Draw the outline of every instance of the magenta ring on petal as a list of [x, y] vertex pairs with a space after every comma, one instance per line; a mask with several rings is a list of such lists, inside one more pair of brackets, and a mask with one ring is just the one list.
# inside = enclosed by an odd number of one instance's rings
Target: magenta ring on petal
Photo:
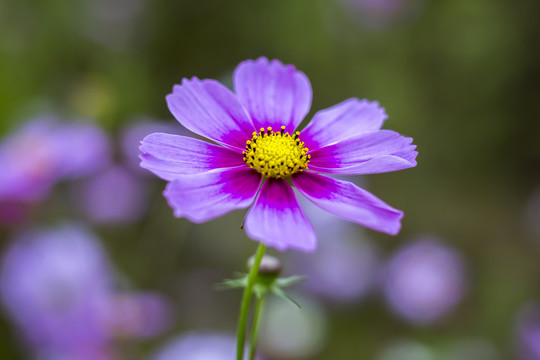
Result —
[[253, 239], [280, 250], [295, 249], [308, 252], [316, 249], [316, 236], [313, 227], [298, 204], [291, 183], [314, 204], [329, 212], [374, 230], [396, 235], [401, 227], [402, 212], [391, 207], [373, 195], [351, 183], [331, 179], [320, 174], [337, 174], [358, 175], [395, 171], [416, 166], [416, 148], [411, 139], [389, 130], [380, 130], [388, 115], [377, 102], [355, 99], [349, 99], [333, 107], [318, 112], [301, 133], [296, 129], [311, 108], [312, 90], [307, 76], [292, 66], [262, 57], [256, 60], [248, 60], [239, 64], [234, 74], [234, 87], [236, 94], [214, 80], [185, 79], [166, 97], [169, 109], [182, 126], [218, 144], [216, 145], [184, 137], [164, 134], [152, 134], [143, 139], [141, 147], [141, 167], [170, 182], [164, 194], [177, 217], [185, 217], [197, 223], [206, 221], [236, 209], [251, 208], [245, 217], [246, 233]]

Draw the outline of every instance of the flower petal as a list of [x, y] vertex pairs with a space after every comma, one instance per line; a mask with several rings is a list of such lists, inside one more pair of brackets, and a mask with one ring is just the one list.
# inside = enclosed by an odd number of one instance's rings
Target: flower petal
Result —
[[301, 137], [307, 147], [311, 150], [315, 150], [328, 145], [362, 134], [379, 130], [387, 116], [384, 109], [380, 107], [378, 102], [372, 102], [353, 98], [344, 101], [330, 108], [317, 112], [311, 121], [301, 133]]
[[353, 175], [381, 173], [395, 171], [416, 166], [416, 160], [417, 152], [415, 151], [416, 145], [412, 145], [412, 138], [405, 137], [393, 131], [387, 130], [382, 130], [365, 134], [310, 152], [311, 158], [309, 165], [309, 169], [317, 172]]
[[234, 94], [219, 82], [212, 80], [200, 80], [195, 77], [190, 80], [184, 78], [181, 85], [175, 85], [171, 94], [167, 95], [166, 99], [171, 112], [178, 121], [189, 130], [202, 136], [206, 137], [222, 144], [243, 149], [255, 129], [246, 111], [238, 101]]
[[291, 132], [299, 125], [310, 109], [312, 96], [311, 85], [306, 75], [299, 71], [292, 65], [285, 65], [277, 60], [270, 61], [262, 56], [257, 60], [250, 60], [242, 62], [236, 69], [234, 73], [234, 87], [239, 100], [250, 114], [254, 124], [258, 130], [262, 127], [266, 128], [270, 126], [278, 130], [282, 125], [286, 125], [286, 131]]
[[316, 205], [331, 213], [374, 230], [386, 233], [391, 235], [395, 235], [400, 231], [403, 212], [393, 208], [372, 194], [358, 187], [352, 183], [338, 180], [316, 174], [303, 172], [295, 174], [291, 179], [300, 192]]
[[314, 228], [301, 209], [297, 201], [294, 193], [290, 185], [286, 181], [269, 178], [263, 185], [259, 195], [255, 203], [248, 212], [245, 221], [245, 230], [249, 237], [281, 251], [291, 248], [307, 252], [314, 251], [316, 247], [316, 237]]
[[239, 166], [244, 164], [241, 153], [216, 145], [192, 138], [183, 136], [161, 133], [154, 133], [147, 136], [142, 140], [140, 148], [141, 152], [141, 167], [146, 169], [152, 172], [161, 178], [169, 181], [173, 180], [181, 174], [186, 174], [203, 172], [218, 168], [223, 168]]
[[164, 195], [173, 209], [175, 217], [185, 217], [194, 223], [201, 223], [223, 215], [233, 210], [247, 208], [253, 201], [262, 181], [261, 175], [256, 171], [245, 166], [240, 166], [235, 168], [218, 169], [203, 173], [179, 175], [167, 186]]

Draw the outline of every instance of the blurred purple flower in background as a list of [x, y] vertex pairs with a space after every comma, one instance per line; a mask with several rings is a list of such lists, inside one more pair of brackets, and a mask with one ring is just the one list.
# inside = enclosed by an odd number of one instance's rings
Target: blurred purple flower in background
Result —
[[166, 131], [179, 134], [185, 133], [180, 126], [154, 120], [147, 117], [139, 117], [134, 119], [132, 123], [124, 128], [120, 135], [119, 145], [120, 149], [120, 164], [113, 165], [75, 185], [73, 195], [75, 205], [89, 221], [98, 224], [128, 224], [140, 220], [147, 210], [149, 198], [148, 190], [150, 185], [148, 179], [149, 172], [139, 166], [139, 152], [138, 148], [142, 139], [146, 136], [157, 131]]
[[517, 320], [517, 334], [516, 342], [518, 358], [521, 360], [540, 360], [540, 307], [537, 303], [523, 307], [520, 311]]
[[48, 193], [51, 187], [59, 180], [89, 175], [104, 167], [110, 161], [109, 140], [103, 131], [90, 122], [62, 122], [52, 117], [42, 117], [27, 122], [14, 132], [3, 139], [0, 145], [0, 161], [2, 165], [2, 175], [0, 179], [0, 202], [10, 201], [29, 202], [35, 202], [43, 199]]
[[98, 239], [85, 228], [74, 224], [67, 224], [54, 229], [28, 231], [15, 238], [5, 254], [0, 275], [1, 300], [7, 313], [19, 327], [21, 335], [35, 353], [50, 359], [109, 359], [113, 337], [147, 338], [161, 333], [169, 324], [170, 307], [164, 298], [155, 293], [121, 293], [114, 289], [115, 273]]
[[293, 66], [262, 58], [240, 62], [234, 73], [235, 94], [214, 80], [184, 79], [167, 97], [168, 107], [178, 121], [188, 129], [220, 144], [216, 145], [191, 138], [160, 133], [151, 134], [144, 139], [141, 146], [141, 165], [169, 183], [164, 194], [177, 217], [185, 217], [196, 223], [205, 222], [237, 209], [250, 208], [245, 218], [245, 230], [249, 237], [281, 251], [291, 248], [308, 252], [316, 249], [316, 236], [312, 225], [299, 206], [292, 188], [286, 180], [290, 180], [300, 193], [322, 209], [371, 229], [393, 235], [399, 233], [403, 213], [350, 182], [333, 179], [316, 173], [351, 175], [373, 174], [400, 170], [416, 166], [416, 151], [411, 139], [389, 130], [380, 130], [387, 115], [377, 102], [349, 98], [331, 108], [317, 112], [301, 134], [296, 129], [311, 108], [312, 92], [308, 78]]
[[236, 338], [232, 335], [215, 332], [191, 332], [180, 336], [170, 341], [150, 359], [157, 360], [230, 360], [235, 359], [236, 347]]
[[91, 222], [100, 224], [123, 223], [129, 223], [137, 221], [143, 216], [147, 209], [148, 199], [147, 189], [148, 185], [146, 181], [122, 166], [118, 165], [109, 168], [105, 171], [77, 185], [74, 195], [76, 205], [81, 211]]
[[386, 299], [393, 311], [412, 323], [417, 324], [426, 324], [438, 320], [458, 304], [464, 295], [466, 283], [464, 264], [462, 259], [456, 251], [436, 240], [431, 238], [424, 238], [403, 247], [397, 251], [387, 263], [383, 272], [383, 286]]
[[0, 276], [0, 285], [3, 305], [13, 320], [19, 327], [23, 336], [37, 352], [73, 354], [79, 354], [104, 347], [110, 335], [105, 325], [104, 316], [112, 284], [110, 265], [97, 239], [84, 228], [76, 225], [65, 225], [55, 229], [30, 231], [22, 234], [15, 239], [5, 255]]

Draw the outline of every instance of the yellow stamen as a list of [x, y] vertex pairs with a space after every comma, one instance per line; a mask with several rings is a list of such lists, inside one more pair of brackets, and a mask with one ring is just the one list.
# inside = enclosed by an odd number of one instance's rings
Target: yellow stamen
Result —
[[243, 153], [244, 162], [267, 177], [282, 178], [289, 176], [295, 173], [307, 169], [311, 156], [306, 153], [310, 150], [304, 147], [304, 143], [299, 140], [300, 133], [298, 131], [290, 135], [285, 130], [285, 126], [282, 126], [280, 131], [274, 132], [271, 127], [267, 128], [265, 134], [265, 129], [261, 128], [259, 133], [253, 131], [253, 137], [246, 142], [246, 148]]

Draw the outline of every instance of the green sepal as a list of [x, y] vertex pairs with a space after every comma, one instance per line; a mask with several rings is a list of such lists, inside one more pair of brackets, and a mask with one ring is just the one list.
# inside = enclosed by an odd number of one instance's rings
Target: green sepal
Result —
[[[283, 289], [305, 280], [306, 278], [302, 276], [293, 276], [284, 278], [280, 278], [276, 276], [269, 276], [269, 274], [258, 274], [252, 289], [253, 294], [258, 297], [264, 297], [268, 292], [299, 308], [302, 308], [296, 301], [287, 295]], [[232, 279], [226, 279], [221, 283], [216, 285], [216, 289], [221, 290], [244, 288], [247, 287], [249, 275], [245, 274], [239, 273], [240, 278]]]
[[245, 288], [247, 287], [248, 279], [249, 276], [246, 274], [239, 273], [237, 274], [242, 277], [240, 277], [236, 279], [226, 279], [221, 283], [216, 284], [215, 287], [218, 290], [225, 290], [232, 289]]

